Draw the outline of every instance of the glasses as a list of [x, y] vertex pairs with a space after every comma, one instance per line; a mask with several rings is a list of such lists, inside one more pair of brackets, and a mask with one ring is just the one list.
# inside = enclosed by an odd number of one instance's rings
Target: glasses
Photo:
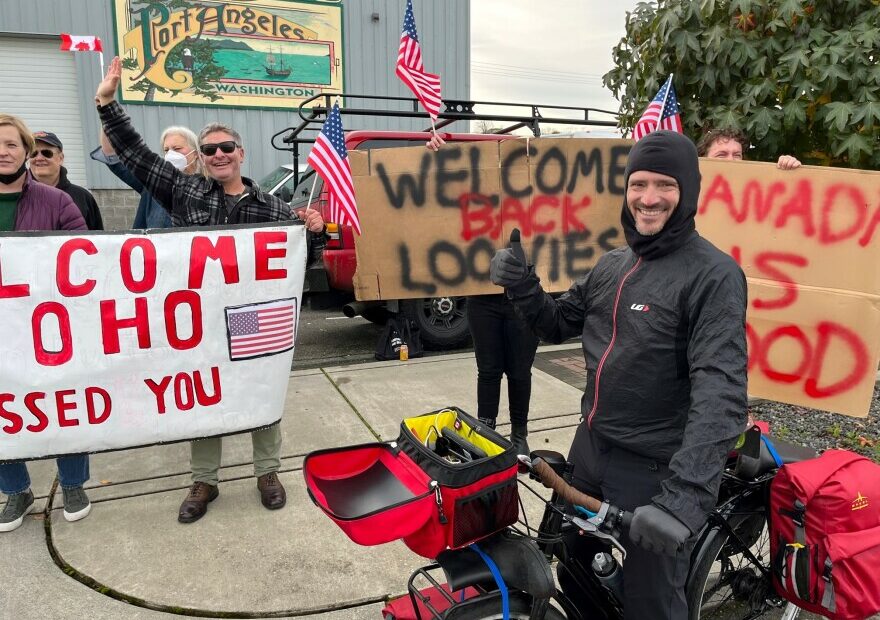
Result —
[[52, 149], [39, 149], [34, 151], [30, 154], [30, 158], [36, 158], [38, 155], [42, 155], [45, 159], [50, 159], [54, 157], [55, 153]]
[[199, 147], [201, 152], [202, 153], [207, 156], [214, 156], [219, 148], [224, 154], [231, 154], [240, 146], [233, 141], [226, 141], [216, 144], [203, 144]]

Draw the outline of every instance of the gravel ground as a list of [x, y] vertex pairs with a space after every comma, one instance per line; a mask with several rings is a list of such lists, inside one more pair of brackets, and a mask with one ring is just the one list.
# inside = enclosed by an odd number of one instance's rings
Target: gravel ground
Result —
[[769, 401], [762, 401], [752, 406], [751, 411], [754, 419], [768, 421], [772, 435], [794, 443], [798, 443], [820, 451], [831, 448], [849, 449], [864, 455], [880, 464], [880, 390], [876, 385], [867, 418], [857, 418], [801, 407]]

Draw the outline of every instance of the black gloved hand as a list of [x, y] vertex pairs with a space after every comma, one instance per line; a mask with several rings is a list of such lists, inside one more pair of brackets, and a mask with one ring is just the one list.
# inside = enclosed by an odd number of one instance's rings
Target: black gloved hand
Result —
[[521, 282], [528, 274], [527, 261], [520, 240], [520, 232], [518, 228], [514, 228], [510, 236], [509, 248], [498, 250], [490, 261], [490, 281], [499, 286], [508, 287]]
[[689, 528], [676, 518], [664, 510], [652, 504], [636, 508], [630, 525], [629, 536], [632, 541], [646, 550], [661, 555], [673, 556], [677, 554], [691, 534]]

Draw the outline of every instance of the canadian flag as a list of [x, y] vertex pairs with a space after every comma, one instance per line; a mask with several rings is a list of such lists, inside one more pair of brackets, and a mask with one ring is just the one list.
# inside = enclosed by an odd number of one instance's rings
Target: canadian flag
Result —
[[61, 43], [60, 51], [94, 51], [103, 52], [101, 40], [96, 36], [79, 36], [62, 33], [60, 33]]

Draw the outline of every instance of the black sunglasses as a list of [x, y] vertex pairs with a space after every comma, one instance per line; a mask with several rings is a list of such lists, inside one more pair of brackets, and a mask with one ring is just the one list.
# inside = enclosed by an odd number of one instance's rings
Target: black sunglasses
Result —
[[30, 154], [30, 158], [35, 158], [39, 155], [41, 155], [45, 158], [50, 159], [56, 155], [54, 151], [50, 149], [39, 149], [34, 151]]
[[226, 141], [216, 144], [203, 144], [199, 147], [201, 152], [202, 153], [207, 156], [214, 156], [219, 148], [224, 154], [231, 154], [240, 146], [233, 141]]

